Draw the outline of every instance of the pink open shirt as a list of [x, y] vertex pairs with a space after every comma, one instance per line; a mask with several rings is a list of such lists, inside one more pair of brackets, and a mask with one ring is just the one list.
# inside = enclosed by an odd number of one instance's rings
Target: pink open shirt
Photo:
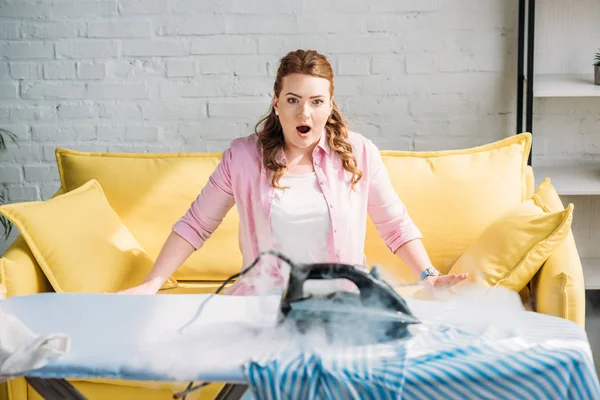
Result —
[[[330, 211], [331, 225], [329, 244], [329, 259], [323, 262], [338, 262], [364, 265], [364, 247], [367, 211], [387, 246], [393, 252], [408, 241], [423, 237], [411, 218], [392, 186], [378, 149], [371, 141], [358, 133], [350, 132], [349, 136], [359, 168], [364, 174], [353, 192], [350, 181], [351, 174], [344, 170], [341, 160], [330, 147], [324, 134], [313, 152], [314, 168]], [[271, 184], [271, 171], [266, 170], [261, 161], [261, 153], [256, 135], [252, 134], [232, 141], [206, 185], [185, 214], [173, 227], [174, 231], [198, 250], [217, 228], [229, 210], [236, 204], [240, 220], [239, 237], [244, 266], [248, 266], [261, 252], [272, 249], [272, 235], [270, 223], [271, 207], [275, 191]], [[258, 291], [251, 277], [266, 274], [282, 283], [283, 278], [277, 265], [273, 265], [239, 280], [225, 292], [235, 294], [252, 294]], [[281, 153], [281, 158], [284, 163], [286, 158]]]

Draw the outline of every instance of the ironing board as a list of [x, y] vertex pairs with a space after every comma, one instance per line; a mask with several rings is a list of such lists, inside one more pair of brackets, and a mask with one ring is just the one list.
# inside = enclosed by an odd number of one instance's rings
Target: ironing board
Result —
[[[219, 382], [227, 384], [225, 391], [219, 395], [221, 399], [239, 398], [248, 385], [248, 359], [258, 360], [270, 357], [286, 347], [285, 337], [270, 341], [264, 349], [243, 341], [243, 336], [274, 325], [278, 304], [278, 296], [248, 297], [201, 295], [172, 295], [138, 296], [51, 293], [9, 298], [0, 302], [0, 310], [16, 316], [37, 334], [64, 333], [71, 337], [71, 349], [67, 354], [38, 369], [23, 373], [33, 386], [49, 399], [52, 393], [60, 393], [63, 398], [84, 399], [64, 379], [109, 378], [174, 382]], [[565, 369], [566, 378], [573, 377], [560, 384], [578, 385], [575, 390], [583, 390], [584, 398], [600, 398], [600, 390], [585, 331], [569, 321], [535, 313], [523, 312], [524, 335], [537, 342], [546, 341], [549, 353], [559, 351], [563, 343], [568, 343], [569, 357], [577, 357], [577, 375]], [[413, 355], [412, 367], [407, 367], [405, 387], [435, 385], [443, 371], [425, 374], [427, 366], [422, 353]], [[455, 318], [449, 314], [453, 309], [441, 305], [407, 299], [409, 305], [418, 318]], [[429, 360], [442, 359], [449, 349], [441, 349], [434, 354], [424, 354]], [[432, 398], [436, 394], [424, 392], [423, 398]], [[501, 327], [503, 316], [496, 311]], [[532, 377], [520, 376], [525, 381]], [[469, 382], [454, 382], [463, 385]]]
[[[278, 297], [241, 297], [210, 295], [183, 295], [130, 296], [113, 294], [44, 293], [26, 296], [16, 296], [0, 302], [0, 310], [16, 316], [30, 329], [38, 334], [64, 333], [70, 337], [70, 349], [68, 353], [37, 370], [29, 371], [24, 375], [31, 385], [46, 399], [86, 399], [64, 379], [104, 378], [143, 381], [184, 382], [218, 382], [227, 384], [220, 394], [220, 399], [239, 399], [246, 389], [246, 380], [242, 368], [248, 353], [244, 351], [233, 352], [224, 359], [213, 345], [216, 340], [237, 339], [235, 329], [247, 330], [273, 325]], [[256, 316], [256, 310], [264, 310]], [[203, 345], [206, 339], [212, 340]]]

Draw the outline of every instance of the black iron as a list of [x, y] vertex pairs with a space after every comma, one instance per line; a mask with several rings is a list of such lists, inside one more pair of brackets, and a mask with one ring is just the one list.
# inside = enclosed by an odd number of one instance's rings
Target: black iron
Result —
[[[378, 267], [373, 267], [370, 272], [356, 266], [338, 263], [319, 263], [315, 264], [291, 264], [289, 280], [281, 300], [278, 318], [279, 325], [287, 325], [301, 333], [306, 333], [314, 329], [318, 329], [325, 333], [329, 340], [338, 344], [360, 345], [402, 338], [408, 335], [408, 325], [421, 323], [412, 313], [405, 301], [389, 284], [382, 279]], [[345, 289], [332, 291], [322, 294], [311, 294], [306, 292], [306, 282], [310, 280], [347, 280], [354, 284], [351, 290]]]

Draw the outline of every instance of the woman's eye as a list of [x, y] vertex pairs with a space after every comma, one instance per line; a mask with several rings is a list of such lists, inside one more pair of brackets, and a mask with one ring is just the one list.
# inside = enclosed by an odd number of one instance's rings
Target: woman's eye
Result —
[[296, 99], [294, 98], [288, 98], [288, 103], [292, 104], [296, 102]]
[[323, 100], [318, 99], [314, 101], [314, 104], [319, 105], [323, 103]]

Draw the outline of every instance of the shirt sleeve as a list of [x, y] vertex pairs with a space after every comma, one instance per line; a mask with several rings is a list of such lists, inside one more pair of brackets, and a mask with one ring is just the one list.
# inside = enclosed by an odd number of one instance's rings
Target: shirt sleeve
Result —
[[404, 244], [412, 240], [422, 238], [422, 234], [411, 218], [405, 206], [392, 186], [387, 169], [384, 164], [379, 149], [368, 139], [368, 149], [367, 153], [369, 166], [368, 213], [382, 238], [385, 242], [390, 251], [394, 252]]
[[217, 228], [235, 203], [233, 194], [231, 173], [232, 159], [231, 148], [225, 150], [219, 163], [209, 178], [207, 183], [193, 202], [187, 211], [173, 226], [174, 231], [198, 250]]

